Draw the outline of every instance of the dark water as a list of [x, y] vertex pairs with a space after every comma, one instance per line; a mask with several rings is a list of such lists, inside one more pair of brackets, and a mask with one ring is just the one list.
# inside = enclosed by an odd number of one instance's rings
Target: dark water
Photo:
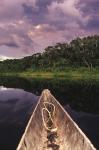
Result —
[[15, 150], [23, 133], [29, 118], [34, 109], [39, 97], [37, 97], [41, 94], [42, 90], [47, 88], [51, 90], [52, 93], [59, 101], [65, 108], [80, 127], [89, 138], [98, 150], [99, 148], [99, 116], [99, 83], [93, 82], [95, 81], [89, 82], [81, 81], [79, 82], [69, 81], [65, 79], [33, 79], [15, 78], [13, 77], [9, 78], [5, 77], [1, 77], [0, 80], [0, 150]]
[[4, 88], [6, 87], [0, 86], [0, 150], [15, 150], [16, 146], [17, 147], [20, 137], [21, 139], [22, 133], [23, 133], [27, 122], [30, 116], [30, 115], [36, 104], [38, 99], [38, 97], [34, 95], [33, 94], [20, 89]]

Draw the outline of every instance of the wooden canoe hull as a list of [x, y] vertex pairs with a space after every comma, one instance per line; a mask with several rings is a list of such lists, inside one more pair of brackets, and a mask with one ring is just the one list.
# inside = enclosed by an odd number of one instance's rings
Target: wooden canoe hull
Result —
[[59, 103], [51, 94], [48, 90], [44, 90], [34, 111], [30, 119], [25, 131], [19, 144], [17, 150], [54, 150], [54, 148], [52, 148], [48, 147], [48, 142], [47, 135], [48, 137], [48, 132], [45, 127], [43, 122], [42, 115], [42, 109], [44, 106], [44, 102], [48, 102], [53, 104], [55, 107], [55, 113], [54, 122], [57, 127], [57, 135], [58, 135], [57, 139], [57, 143], [58, 147], [57, 146], [56, 150], [95, 150], [94, 146], [92, 144], [86, 136], [79, 128], [77, 125], [71, 118], [68, 114]]

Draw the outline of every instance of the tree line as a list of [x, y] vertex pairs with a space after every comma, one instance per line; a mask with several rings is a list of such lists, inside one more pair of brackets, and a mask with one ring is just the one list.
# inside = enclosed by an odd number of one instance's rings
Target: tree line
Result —
[[57, 43], [57, 44], [53, 46], [49, 46], [46, 48], [45, 49], [43, 53], [40, 53], [34, 54], [31, 56], [25, 57], [21, 59], [7, 60], [0, 62], [0, 72], [16, 71], [20, 71], [33, 70], [31, 71], [40, 70], [45, 70], [49, 71], [58, 70], [65, 70], [66, 67], [85, 67], [89, 69], [91, 69], [99, 66], [99, 36], [97, 35], [93, 35], [95, 36], [90, 36], [82, 38], [77, 38], [68, 43]]

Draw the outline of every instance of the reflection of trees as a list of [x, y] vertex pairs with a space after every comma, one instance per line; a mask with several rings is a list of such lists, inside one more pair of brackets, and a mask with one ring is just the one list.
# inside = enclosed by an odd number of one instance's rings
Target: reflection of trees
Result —
[[99, 84], [98, 82], [90, 81], [69, 81], [65, 79], [57, 79], [59, 80], [53, 79], [48, 79], [50, 80], [44, 79], [34, 79], [30, 78], [26, 79], [22, 78], [16, 78], [12, 77], [12, 78], [11, 78], [4, 77], [0, 78], [0, 83], [1, 87], [2, 85], [9, 88], [18, 88], [23, 89], [27, 91], [31, 92], [39, 96], [44, 89], [49, 89], [55, 97], [59, 100], [62, 105], [65, 105], [69, 103], [74, 109], [81, 110], [86, 112], [99, 113], [99, 100], [98, 102], [99, 94], [98, 90], [99, 88]]

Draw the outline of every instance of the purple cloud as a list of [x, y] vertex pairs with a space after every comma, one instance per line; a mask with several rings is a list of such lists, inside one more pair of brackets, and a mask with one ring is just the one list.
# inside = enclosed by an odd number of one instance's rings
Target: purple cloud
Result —
[[21, 57], [35, 53], [43, 50], [46, 46], [56, 44], [54, 43], [68, 41], [79, 36], [85, 36], [93, 34], [99, 33], [99, 1], [97, 0], [82, 0], [84, 1], [78, 0], [13, 0], [1, 0], [0, 3], [0, 55], [6, 56], [17, 57]]

